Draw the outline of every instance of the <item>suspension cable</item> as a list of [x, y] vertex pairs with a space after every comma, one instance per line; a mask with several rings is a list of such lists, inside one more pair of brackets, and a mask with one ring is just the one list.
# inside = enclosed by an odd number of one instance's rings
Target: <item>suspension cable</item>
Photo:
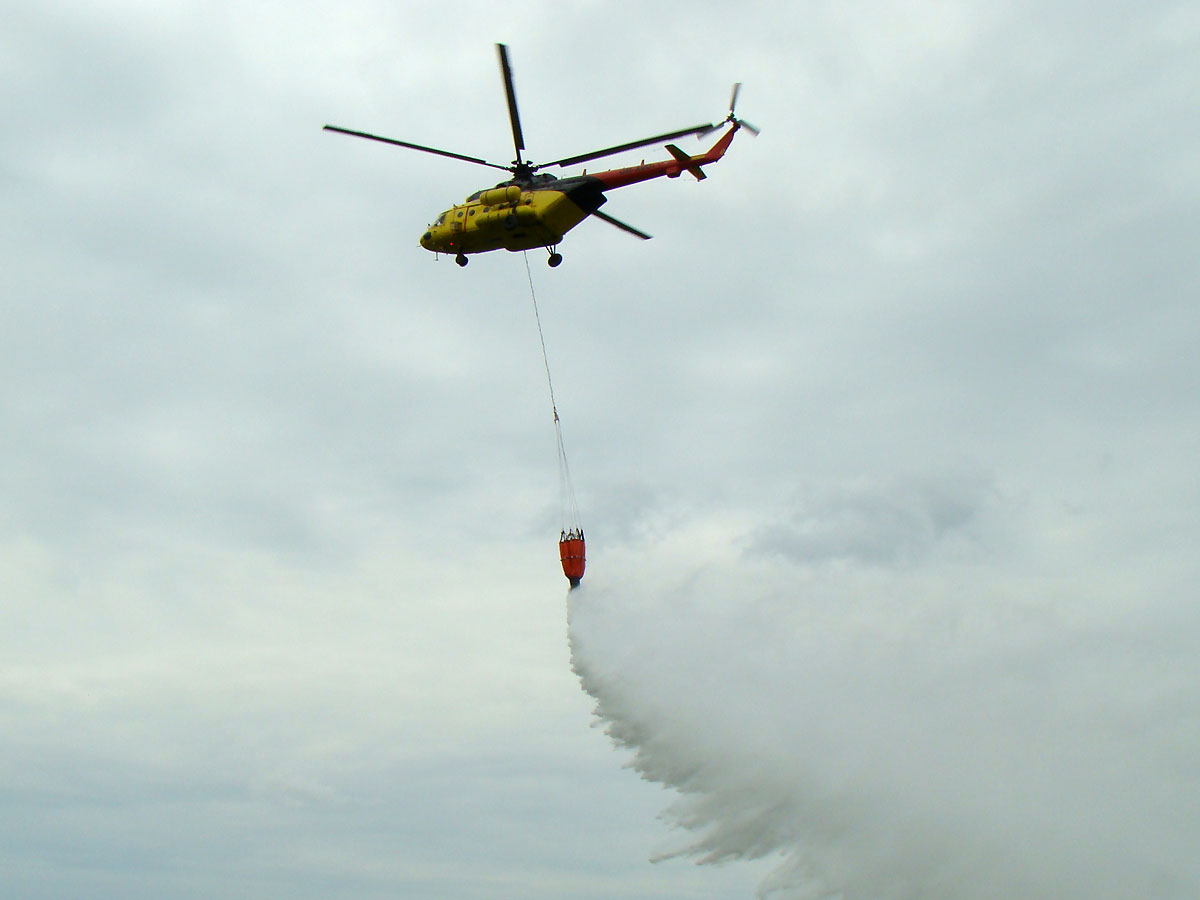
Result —
[[578, 506], [571, 478], [562, 432], [561, 422], [557, 409], [548, 356], [527, 252], [523, 250], [523, 254], [543, 359], [557, 440], [560, 486], [560, 504], [565, 518], [569, 515], [571, 521], [563, 525], [564, 532], [569, 527], [578, 528], [580, 524]]

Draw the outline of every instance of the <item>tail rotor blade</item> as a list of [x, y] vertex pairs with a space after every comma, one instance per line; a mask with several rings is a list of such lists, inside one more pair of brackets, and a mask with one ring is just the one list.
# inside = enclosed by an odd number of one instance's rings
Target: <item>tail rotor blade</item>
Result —
[[733, 85], [729, 107], [729, 112], [731, 116], [734, 114], [739, 93], [742, 86], [741, 81]]
[[498, 52], [505, 88], [510, 119], [516, 153], [516, 161], [519, 165], [522, 161], [521, 153], [525, 148], [518, 110], [512, 73], [508, 55], [508, 49], [505, 44], [497, 43]]

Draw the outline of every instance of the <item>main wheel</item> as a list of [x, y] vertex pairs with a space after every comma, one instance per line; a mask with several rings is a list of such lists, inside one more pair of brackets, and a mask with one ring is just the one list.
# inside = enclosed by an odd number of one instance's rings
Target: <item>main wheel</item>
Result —
[[556, 252], [552, 252], [548, 258], [548, 265], [551, 267], [556, 267], [561, 264], [563, 259], [562, 255]]
[[455, 262], [461, 267], [465, 267], [468, 263], [468, 258], [464, 254], [460, 253], [455, 257]]

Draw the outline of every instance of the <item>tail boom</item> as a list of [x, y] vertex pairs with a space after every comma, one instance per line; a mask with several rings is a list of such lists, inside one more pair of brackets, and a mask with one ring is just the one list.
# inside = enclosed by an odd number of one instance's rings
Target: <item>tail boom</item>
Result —
[[720, 160], [728, 148], [740, 126], [736, 123], [705, 153], [693, 156], [687, 154], [675, 145], [666, 145], [673, 158], [665, 161], [594, 173], [590, 176], [601, 182], [604, 190], [617, 188], [664, 176], [674, 178], [687, 171], [700, 181], [706, 177], [702, 167]]

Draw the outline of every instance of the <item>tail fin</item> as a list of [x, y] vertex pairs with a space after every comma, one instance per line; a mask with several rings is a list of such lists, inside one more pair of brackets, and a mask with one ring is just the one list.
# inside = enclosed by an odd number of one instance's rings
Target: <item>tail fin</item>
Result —
[[699, 164], [699, 160], [703, 159], [703, 157], [693, 157], [683, 151], [675, 145], [669, 144], [665, 147], [677, 161], [680, 162], [684, 169], [694, 176], [698, 180], [703, 180], [707, 177]]

